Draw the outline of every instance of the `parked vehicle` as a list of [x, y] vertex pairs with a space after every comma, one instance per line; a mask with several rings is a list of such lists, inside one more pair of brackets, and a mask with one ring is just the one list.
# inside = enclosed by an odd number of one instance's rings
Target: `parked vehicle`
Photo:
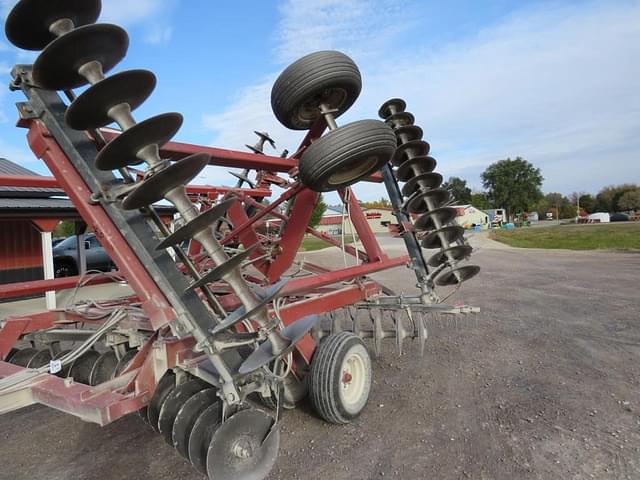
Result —
[[[79, 257], [77, 247], [77, 236], [70, 236], [53, 247], [54, 269], [55, 278], [77, 275], [79, 271]], [[109, 271], [114, 267], [114, 263], [104, 249], [94, 234], [89, 234], [85, 236], [84, 245], [86, 257], [86, 265], [88, 270], [92, 270]]]

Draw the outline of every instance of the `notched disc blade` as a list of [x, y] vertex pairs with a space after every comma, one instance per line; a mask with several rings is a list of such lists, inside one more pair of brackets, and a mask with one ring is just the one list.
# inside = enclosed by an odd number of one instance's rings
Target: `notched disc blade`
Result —
[[137, 156], [140, 150], [151, 145], [156, 145], [160, 148], [173, 138], [183, 124], [183, 118], [181, 114], [172, 112], [159, 115], [148, 119], [133, 126], [108, 143], [98, 154], [96, 158], [96, 167], [102, 170], [112, 170], [142, 163], [142, 159]]
[[241, 410], [231, 417], [218, 428], [213, 435], [208, 449], [206, 463], [210, 478], [218, 480], [236, 480], [241, 479], [256, 480], [265, 478], [271, 470], [276, 460], [278, 454], [280, 438], [278, 428], [272, 430], [274, 419], [266, 413], [256, 409]]
[[39, 368], [46, 365], [51, 361], [52, 357], [50, 352], [47, 348], [42, 350], [39, 350], [37, 354], [32, 357], [27, 366], [29, 368]]
[[453, 207], [442, 207], [423, 213], [414, 223], [415, 229], [421, 231], [435, 229], [434, 219], [437, 218], [442, 226], [454, 220], [457, 216], [457, 209]]
[[446, 262], [451, 258], [455, 261], [459, 261], [464, 259], [470, 256], [473, 250], [470, 245], [455, 245], [439, 252], [430, 257], [428, 261], [428, 265], [433, 267], [437, 267]]
[[173, 428], [178, 412], [188, 399], [200, 391], [206, 388], [207, 384], [197, 378], [176, 386], [173, 390], [166, 398], [162, 405], [158, 420], [158, 427], [161, 435], [168, 444], [172, 446], [172, 436]]
[[421, 243], [423, 248], [430, 249], [443, 247], [439, 234], [439, 233], [444, 235], [447, 243], [452, 243], [463, 238], [464, 234], [464, 228], [457, 225], [448, 225], [438, 230], [430, 232], [429, 234], [425, 236]]
[[210, 443], [215, 431], [219, 428], [222, 422], [222, 407], [220, 402], [216, 402], [205, 409], [200, 415], [192, 428], [189, 440], [188, 453], [189, 460], [194, 468], [203, 475], [207, 475], [207, 455]]
[[93, 386], [101, 384], [111, 380], [119, 361], [114, 351], [110, 350], [99, 357], [94, 364], [89, 377], [89, 385]]
[[427, 155], [421, 155], [423, 156], [418, 156], [406, 161], [399, 166], [396, 171], [396, 178], [401, 181], [408, 181], [415, 176], [431, 172], [435, 169], [437, 162], [434, 158]]
[[399, 146], [396, 150], [391, 160], [392, 163], [397, 166], [412, 158], [420, 156], [428, 156], [430, 149], [430, 145], [426, 141], [420, 140], [413, 140]]
[[386, 119], [392, 115], [392, 108], [395, 108], [395, 112], [404, 112], [406, 108], [406, 103], [403, 99], [397, 98], [392, 98], [384, 103], [380, 108], [378, 113], [381, 119]]
[[100, 353], [94, 350], [89, 350], [73, 362], [69, 368], [68, 377], [72, 377], [75, 382], [90, 385], [90, 375], [94, 365], [100, 356]]
[[251, 309], [241, 314], [232, 314], [226, 317], [224, 321], [212, 330], [212, 334], [214, 335], [236, 325], [246, 319], [250, 318], [256, 314], [270, 303], [277, 297], [288, 281], [288, 279], [285, 279], [278, 282], [266, 290], [265, 296], [260, 303]]
[[406, 206], [407, 210], [411, 213], [418, 214], [423, 213], [429, 210], [427, 200], [431, 200], [434, 210], [442, 205], [451, 199], [450, 191], [440, 188], [421, 191], [407, 201]]
[[123, 200], [122, 205], [125, 210], [129, 210], [138, 209], [152, 204], [162, 199], [169, 192], [177, 187], [186, 185], [198, 175], [209, 163], [210, 156], [199, 152], [175, 163], [142, 181], [138, 187]]
[[240, 366], [238, 373], [242, 375], [249, 373], [268, 364], [278, 358], [289, 353], [295, 346], [313, 327], [317, 322], [319, 317], [315, 315], [311, 315], [297, 321], [280, 331], [280, 335], [290, 343], [284, 350], [274, 353], [272, 344], [270, 340], [265, 341], [255, 350], [249, 356]]
[[74, 100], [65, 113], [65, 121], [72, 128], [78, 130], [86, 130], [100, 128], [110, 124], [114, 121], [108, 114], [109, 110], [117, 105], [125, 103], [129, 105], [132, 112], [139, 107], [152, 93], [156, 85], [156, 76], [148, 70], [137, 69], [124, 71], [104, 79], [89, 88]]
[[210, 227], [218, 220], [224, 216], [233, 203], [238, 200], [235, 198], [230, 198], [201, 213], [194, 219], [181, 227], [162, 241], [155, 249], [161, 250], [179, 244], [184, 241], [192, 238], [197, 234]]
[[101, 10], [101, 0], [20, 0], [8, 15], [5, 25], [6, 36], [14, 46], [27, 50], [41, 50], [58, 37], [49, 31], [50, 25], [58, 20], [66, 18], [71, 20], [76, 28], [88, 24], [94, 23], [99, 17]]
[[208, 388], [197, 393], [190, 398], [183, 404], [178, 413], [174, 422], [172, 433], [172, 443], [174, 447], [184, 458], [189, 458], [189, 438], [196, 422], [199, 416], [210, 406], [219, 400], [216, 389], [214, 388]]
[[436, 278], [435, 285], [442, 286], [447, 286], [456, 285], [470, 279], [479, 273], [481, 267], [473, 265], [467, 265], [458, 267], [445, 272]]
[[[423, 130], [419, 126], [411, 125], [405, 125], [407, 126], [402, 126], [395, 129], [395, 132], [399, 142], [407, 142], [417, 140], [421, 140], [423, 136]], [[401, 139], [404, 137], [403, 141]]]
[[46, 90], [70, 90], [90, 83], [78, 71], [85, 64], [94, 61], [100, 62], [104, 73], [108, 72], [125, 57], [130, 42], [127, 33], [119, 26], [108, 24], [97, 24], [80, 27], [56, 39], [45, 48], [36, 60], [33, 67], [33, 78], [35, 83]]
[[215, 267], [200, 279], [189, 286], [187, 291], [195, 289], [207, 284], [220, 280], [230, 272], [240, 267], [243, 262], [250, 256], [257, 247], [257, 245], [253, 245], [248, 249], [233, 256], [226, 262]]
[[167, 372], [160, 380], [152, 397], [147, 408], [147, 416], [150, 426], [157, 432], [159, 432], [158, 422], [160, 411], [165, 400], [174, 389], [175, 387], [175, 375], [171, 372]]
[[249, 179], [249, 178], [242, 174], [236, 172], [230, 171], [229, 173], [240, 180], [247, 183], [251, 188], [255, 188], [255, 183]]
[[415, 193], [419, 188], [430, 189], [438, 188], [442, 184], [443, 178], [439, 173], [429, 172], [413, 177], [403, 186], [402, 191], [403, 196], [409, 197]]
[[38, 350], [31, 348], [26, 348], [20, 350], [13, 355], [10, 361], [12, 364], [23, 367], [27, 367], [27, 366], [33, 357], [38, 354]]

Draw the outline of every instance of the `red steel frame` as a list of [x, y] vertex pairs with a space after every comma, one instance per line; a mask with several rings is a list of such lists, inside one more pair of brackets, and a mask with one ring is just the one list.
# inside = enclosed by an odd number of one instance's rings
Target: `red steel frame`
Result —
[[[99, 204], [89, 202], [92, 193], [42, 122], [36, 119], [20, 120], [19, 125], [28, 129], [27, 139], [33, 152], [45, 162], [55, 177], [0, 177], [0, 184], [15, 186], [61, 187], [73, 202], [81, 216], [96, 232], [105, 248], [129, 283], [148, 318], [148, 324], [142, 327], [156, 332], [139, 352], [130, 366], [120, 377], [97, 387], [91, 387], [47, 375], [14, 395], [22, 395], [22, 402], [41, 403], [100, 424], [106, 424], [147, 404], [154, 390], [157, 381], [166, 369], [194, 362], [193, 339], [189, 337], [180, 340], [166, 336], [168, 323], [175, 317], [171, 304], [150, 276], [125, 239]], [[409, 263], [408, 255], [390, 259], [381, 249], [353, 193], [348, 189], [339, 193], [348, 204], [350, 217], [365, 252], [351, 246], [346, 247], [347, 253], [362, 259], [362, 264], [333, 271], [314, 265], [307, 266], [317, 274], [290, 280], [282, 294], [300, 299], [284, 306], [280, 311], [285, 326], [307, 315], [329, 312], [367, 299], [382, 292], [384, 287], [365, 277], [372, 273]], [[319, 195], [296, 182], [267, 207], [251, 198], [263, 198], [271, 195], [271, 190], [261, 184], [258, 189], [231, 189], [227, 187], [187, 186], [188, 194], [203, 195], [211, 199], [232, 193], [249, 206], [255, 207], [257, 212], [250, 218], [238, 202], [228, 213], [235, 227], [223, 240], [225, 244], [238, 239], [246, 248], [260, 239], [256, 229], [269, 214], [285, 222], [273, 259], [257, 261], [255, 265], [271, 283], [277, 281], [292, 265], [305, 233], [309, 233], [336, 246], [340, 243], [307, 226]], [[273, 181], [277, 172], [285, 172], [294, 177], [297, 171], [297, 160], [309, 144], [325, 130], [326, 125], [322, 119], [311, 129], [295, 154], [286, 158], [171, 142], [162, 148], [163, 156], [179, 160], [193, 153], [204, 152], [211, 155], [211, 164], [236, 168], [256, 169], [267, 172]], [[76, 322], [81, 320], [66, 312], [45, 312], [38, 314], [7, 319], [0, 333], [0, 359], [4, 359], [15, 344], [25, 334], [54, 327], [62, 318], [66, 322]], [[77, 277], [28, 283], [0, 288], [0, 298], [72, 287], [77, 283]], [[315, 349], [315, 341], [308, 335], [297, 347], [296, 363], [309, 364]], [[234, 294], [229, 293], [219, 297], [221, 305], [229, 310], [240, 304]], [[0, 361], [0, 378], [21, 371], [19, 367]], [[282, 203], [295, 197], [295, 203], [288, 216], [274, 210]], [[103, 130], [106, 140], [114, 138], [118, 132]], [[350, 285], [326, 289], [331, 285], [354, 280]], [[368, 180], [380, 182], [380, 174], [374, 174]], [[254, 253], [254, 258], [261, 256], [259, 251]], [[106, 280], [97, 278], [96, 283]]]

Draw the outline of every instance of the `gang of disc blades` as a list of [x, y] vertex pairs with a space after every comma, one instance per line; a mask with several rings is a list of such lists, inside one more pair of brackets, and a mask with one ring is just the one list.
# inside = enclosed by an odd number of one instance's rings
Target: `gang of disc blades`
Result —
[[273, 427], [274, 419], [263, 411], [255, 409], [248, 409], [240, 411], [227, 420], [216, 430], [211, 439], [207, 454], [207, 469], [210, 478], [217, 480], [257, 480], [265, 478], [269, 473], [275, 463], [278, 454], [280, 439], [279, 429]]
[[424, 188], [429, 189], [438, 188], [442, 184], [443, 178], [439, 173], [429, 172], [411, 178], [402, 188], [402, 193], [404, 197], [409, 197], [415, 193], [419, 189]]
[[401, 164], [396, 170], [396, 178], [401, 181], [408, 181], [415, 176], [422, 174], [431, 172], [435, 169], [437, 162], [434, 158], [427, 155], [421, 155], [408, 160]]
[[158, 421], [158, 425], [159, 431], [164, 440], [170, 445], [172, 445], [172, 437], [173, 427], [178, 413], [187, 400], [200, 391], [207, 388], [207, 384], [198, 379], [192, 379], [175, 387], [171, 393], [165, 399], [160, 410]]
[[50, 351], [47, 349], [43, 349], [38, 351], [38, 353], [32, 357], [27, 365], [27, 368], [39, 368], [45, 365], [49, 364], [52, 358]]
[[32, 75], [35, 83], [42, 88], [48, 90], [69, 90], [88, 84], [88, 80], [79, 73], [79, 69], [88, 62], [97, 61], [102, 65], [102, 70], [105, 74], [121, 61], [127, 53], [129, 41], [126, 31], [116, 25], [106, 24], [95, 24], [81, 27], [59, 37], [47, 46], [34, 62]]
[[449, 201], [451, 198], [450, 192], [442, 188], [423, 190], [418, 193], [406, 201], [406, 208], [410, 213], [419, 214], [423, 213], [429, 210], [426, 200], [431, 199], [436, 206], [434, 209], [439, 207]]
[[172, 164], [166, 168], [144, 179], [135, 190], [134, 190], [123, 200], [122, 205], [125, 210], [132, 210], [141, 208], [152, 204], [164, 198], [167, 193], [178, 187], [187, 185], [192, 180], [208, 165], [210, 158], [208, 154], [202, 153], [198, 153]]
[[453, 207], [440, 207], [426, 212], [417, 219], [414, 223], [414, 229], [422, 231], [435, 229], [434, 218], [439, 220], [441, 225], [445, 225], [453, 220], [457, 217], [457, 209]]
[[13, 355], [10, 362], [15, 365], [23, 367], [27, 367], [28, 364], [31, 360], [38, 352], [35, 348], [26, 348], [20, 350]]
[[459, 261], [470, 256], [473, 250], [470, 245], [455, 245], [441, 251], [435, 254], [428, 259], [428, 265], [433, 267], [437, 267], [444, 263], [448, 261], [450, 257], [455, 261]]
[[245, 260], [250, 256], [257, 247], [257, 243], [249, 248], [235, 255], [225, 262], [215, 267], [197, 281], [190, 285], [186, 290], [189, 291], [202, 286], [219, 280], [235, 269], [240, 267]]
[[[68, 363], [67, 365], [63, 365], [61, 370], [55, 374], [57, 376], [61, 378], [66, 378], [68, 375], [68, 373], [70, 366]], [[68, 349], [67, 350], [63, 350], [53, 356], [52, 360], [59, 360], [71, 352], [71, 351], [72, 350]]]
[[16, 4], [7, 17], [5, 25], [5, 33], [10, 42], [17, 47], [27, 50], [41, 50], [58, 37], [49, 30], [52, 24], [61, 19], [70, 19], [76, 28], [85, 25], [94, 23], [99, 17], [101, 10], [101, 0], [21, 0]]
[[281, 337], [290, 342], [284, 350], [274, 353], [272, 344], [270, 340], [265, 341], [255, 350], [246, 359], [239, 368], [238, 373], [242, 375], [249, 373], [268, 364], [278, 358], [289, 353], [295, 346], [313, 327], [317, 322], [319, 318], [317, 315], [310, 315], [299, 320], [288, 326], [280, 331]]
[[78, 130], [85, 130], [101, 128], [114, 122], [113, 118], [108, 115], [109, 110], [115, 106], [125, 103], [129, 105], [131, 111], [137, 109], [151, 94], [154, 90], [156, 85], [156, 77], [151, 71], [139, 69], [120, 72], [104, 79], [87, 89], [72, 102], [65, 114], [65, 122], [72, 128]]
[[207, 475], [207, 455], [210, 444], [215, 431], [219, 428], [222, 422], [222, 407], [221, 402], [216, 402], [204, 410], [197, 419], [191, 431], [188, 448], [188, 456], [191, 463], [194, 468], [203, 475]]
[[176, 385], [175, 382], [176, 381], [175, 374], [169, 371], [170, 372], [165, 373], [158, 383], [155, 391], [147, 407], [147, 419], [152, 428], [157, 432], [159, 432], [158, 422], [160, 411], [165, 400], [174, 389]]
[[114, 351], [110, 350], [104, 353], [98, 358], [94, 364], [89, 377], [89, 385], [94, 386], [104, 383], [112, 379], [115, 370], [119, 361]]
[[464, 265], [466, 266], [457, 267], [445, 272], [437, 277], [435, 283], [439, 286], [450, 286], [459, 284], [470, 279], [479, 273], [481, 267], [473, 265]]
[[462, 239], [464, 235], [464, 228], [457, 225], [448, 225], [438, 230], [430, 232], [429, 234], [424, 237], [421, 243], [422, 247], [427, 249], [442, 248], [443, 246], [440, 238], [438, 234], [443, 234], [448, 243], [452, 243]]
[[143, 163], [143, 159], [137, 157], [140, 150], [151, 145], [156, 145], [160, 148], [172, 139], [183, 124], [183, 116], [178, 113], [172, 112], [155, 116], [141, 122], [126, 130], [108, 143], [98, 154], [96, 158], [96, 168], [107, 171]]
[[163, 240], [156, 248], [158, 251], [174, 245], [178, 245], [184, 241], [192, 239], [197, 234], [210, 227], [218, 220], [224, 216], [233, 203], [237, 201], [237, 198], [229, 198], [202, 213], [195, 218], [184, 225]]
[[138, 352], [137, 350], [128, 350], [122, 357], [119, 361], [114, 370], [112, 378], [116, 378], [126, 369]]
[[399, 127], [394, 130], [399, 142], [402, 136], [406, 137], [405, 138], [404, 142], [414, 141], [415, 140], [421, 140], [423, 136], [423, 130], [419, 126], [413, 125], [408, 125]]
[[276, 298], [288, 282], [288, 279], [283, 279], [275, 284], [266, 291], [266, 296], [260, 300], [261, 302], [241, 315], [230, 315], [226, 317], [224, 321], [215, 327], [211, 332], [214, 335], [234, 326], [244, 320], [250, 318], [264, 308]]
[[430, 149], [430, 145], [426, 141], [420, 140], [414, 140], [403, 144], [398, 147], [391, 159], [391, 163], [397, 166], [400, 165], [408, 159], [421, 156], [428, 156]]
[[219, 400], [216, 388], [208, 388], [195, 394], [184, 403], [178, 412], [172, 430], [172, 444], [177, 451], [185, 458], [189, 459], [189, 438], [193, 428], [198, 418], [204, 410]]
[[408, 112], [400, 112], [390, 116], [390, 117], [386, 118], [385, 123], [386, 123], [394, 128], [399, 128], [403, 126], [413, 125], [415, 121], [414, 115]]
[[392, 115], [392, 107], [395, 107], [395, 112], [397, 113], [404, 112], [406, 108], [406, 102], [402, 99], [398, 98], [394, 98], [385, 102], [379, 109], [378, 114], [380, 118], [385, 119]]

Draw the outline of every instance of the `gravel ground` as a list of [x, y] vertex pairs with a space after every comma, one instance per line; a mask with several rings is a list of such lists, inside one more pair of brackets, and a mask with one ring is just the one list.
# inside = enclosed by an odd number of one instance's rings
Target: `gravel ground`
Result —
[[[329, 426], [315, 417], [307, 404], [286, 413], [282, 428], [280, 456], [269, 479], [510, 479], [640, 479], [640, 305], [637, 286], [640, 254], [544, 251], [509, 249], [478, 236], [471, 241], [482, 247], [473, 260], [484, 268], [480, 276], [470, 282], [450, 301], [471, 303], [484, 309], [477, 319], [430, 323], [430, 338], [424, 359], [419, 357], [417, 345], [407, 345], [405, 356], [398, 357], [391, 344], [375, 364], [373, 389], [368, 407], [357, 421], [345, 427]], [[19, 479], [199, 479], [190, 466], [134, 415], [101, 428], [46, 408], [32, 407], [0, 417], [0, 478]], [[393, 289], [407, 288], [409, 271], [399, 268], [378, 277]], [[389, 253], [401, 253], [397, 240], [382, 239]], [[326, 252], [312, 253], [325, 263], [342, 259]]]

